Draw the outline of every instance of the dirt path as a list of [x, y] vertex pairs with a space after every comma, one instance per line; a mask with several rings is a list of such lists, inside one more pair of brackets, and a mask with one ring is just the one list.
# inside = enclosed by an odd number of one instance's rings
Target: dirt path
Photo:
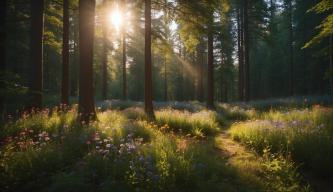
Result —
[[254, 184], [257, 186], [263, 186], [264, 184], [261, 177], [262, 175], [262, 159], [254, 153], [255, 152], [250, 151], [240, 144], [234, 141], [231, 137], [226, 131], [222, 131], [215, 139], [216, 148], [221, 155], [222, 158], [226, 160], [227, 164], [228, 165], [236, 169], [238, 173], [244, 180], [246, 182]]
[[[216, 137], [215, 141], [217, 150], [221, 153], [222, 158], [225, 159], [230, 166], [235, 167], [244, 178], [245, 180], [249, 180], [249, 179], [259, 185], [263, 183], [262, 177], [263, 169], [262, 163], [264, 163], [264, 159], [253, 152], [247, 149], [239, 143], [233, 140], [227, 131], [223, 131]], [[316, 192], [316, 191], [325, 192], [329, 192], [333, 191], [332, 185], [331, 184], [333, 181], [323, 181], [306, 173], [302, 172], [302, 176], [305, 181], [310, 184], [312, 190]]]

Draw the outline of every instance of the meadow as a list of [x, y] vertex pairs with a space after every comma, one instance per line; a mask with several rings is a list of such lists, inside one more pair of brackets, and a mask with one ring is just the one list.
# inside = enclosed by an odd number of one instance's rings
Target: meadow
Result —
[[140, 103], [126, 103], [117, 101], [101, 104], [97, 114], [99, 120], [88, 123], [78, 122], [77, 105], [64, 110], [56, 107], [37, 112], [23, 114], [18, 118], [8, 116], [8, 122], [2, 125], [0, 135], [0, 185], [3, 191], [236, 191], [330, 191], [329, 187], [318, 188], [318, 181], [328, 181], [332, 178], [333, 142], [333, 110], [327, 103], [309, 102], [300, 99], [297, 104], [276, 105], [278, 101], [250, 103], [246, 105], [241, 103], [229, 104], [218, 104], [215, 112], [207, 110], [198, 102], [156, 103], [156, 121], [149, 123]]

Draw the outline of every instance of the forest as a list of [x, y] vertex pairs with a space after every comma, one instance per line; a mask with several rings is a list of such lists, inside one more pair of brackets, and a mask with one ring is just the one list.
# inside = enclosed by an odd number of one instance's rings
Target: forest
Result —
[[0, 0], [0, 190], [6, 192], [29, 191], [68, 192], [85, 191], [182, 192], [191, 191], [214, 192], [332, 192], [333, 186], [333, 0]]

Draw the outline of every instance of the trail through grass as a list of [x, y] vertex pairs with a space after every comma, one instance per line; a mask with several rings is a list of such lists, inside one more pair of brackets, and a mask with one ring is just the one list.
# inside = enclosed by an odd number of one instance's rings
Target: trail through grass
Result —
[[[301, 164], [298, 159], [282, 150], [291, 148], [281, 144], [288, 143], [287, 135], [296, 135], [288, 128], [278, 130], [286, 130], [288, 134], [274, 134], [278, 131], [272, 125], [278, 119], [284, 126], [296, 119], [300, 122], [312, 120], [313, 124], [307, 122], [310, 131], [312, 125], [331, 125], [330, 115], [321, 110], [332, 110], [319, 108], [312, 111], [298, 112], [289, 111], [290, 115], [286, 116], [284, 112], [259, 112], [255, 109], [240, 106], [220, 105], [217, 111], [206, 111], [201, 104], [190, 104], [182, 103], [169, 106], [161, 105], [156, 112], [156, 122], [147, 122], [146, 118], [140, 105], [128, 108], [126, 104], [121, 104], [119, 109], [102, 111], [98, 112], [98, 121], [83, 125], [76, 121], [77, 117], [76, 107], [68, 111], [48, 110], [32, 114], [26, 114], [17, 120], [13, 120], [3, 126], [0, 136], [0, 184], [3, 191], [224, 191], [228, 192], [249, 191], [289, 191], [294, 192], [311, 191], [313, 187], [309, 187], [307, 181], [307, 175], [302, 175], [298, 168]], [[304, 137], [301, 141], [310, 141], [315, 144], [317, 141]], [[302, 148], [295, 148], [294, 152], [299, 156]], [[295, 136], [299, 139], [304, 135]], [[261, 124], [262, 120], [268, 124]], [[331, 133], [329, 129], [322, 129]], [[264, 125], [258, 128], [257, 124]]]

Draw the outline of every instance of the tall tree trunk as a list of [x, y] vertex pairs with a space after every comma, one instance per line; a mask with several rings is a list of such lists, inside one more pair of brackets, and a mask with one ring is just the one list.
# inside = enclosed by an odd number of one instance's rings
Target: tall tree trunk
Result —
[[80, 46], [79, 44], [80, 52], [80, 72], [79, 77], [80, 75], [79, 88], [79, 112], [81, 115], [81, 120], [87, 122], [92, 119], [96, 118], [94, 98], [93, 79], [93, 45], [94, 41], [95, 9], [95, 0], [79, 0], [79, 40]]
[[[107, 28], [106, 17], [107, 13], [108, 12], [104, 11], [104, 15], [103, 30], [103, 47], [102, 64], [102, 97], [105, 101], [107, 98], [107, 89], [108, 85], [107, 78], [108, 80], [107, 76], [108, 72], [107, 74], [108, 52], [108, 48], [107, 41], [108, 43], [107, 34]], [[104, 7], [105, 10], [107, 6], [107, 0], [105, 0], [103, 1]]]
[[[188, 76], [187, 71], [185, 66], [186, 64], [184, 65], [183, 63], [182, 79], [182, 83], [183, 97], [184, 101], [188, 101]], [[184, 63], [187, 63], [187, 54], [185, 46], [183, 48], [182, 55], [182, 59]]]
[[289, 53], [290, 51], [289, 60], [289, 95], [292, 96], [294, 95], [294, 74], [293, 53], [293, 34], [292, 17], [292, 9], [293, 11], [292, 4], [292, 0], [288, 0], [288, 19], [289, 37]]
[[152, 100], [153, 99], [152, 74], [152, 67], [151, 46], [151, 0], [145, 0], [145, 81], [144, 98], [145, 112], [150, 120], [151, 120], [155, 119]]
[[[122, 30], [122, 49], [123, 47], [122, 54], [122, 63], [123, 81], [123, 100], [127, 100], [127, 81], [126, 64], [127, 60], [126, 53], [126, 26], [123, 24], [121, 28]], [[126, 1], [124, 0], [122, 0], [121, 4], [123, 16], [125, 15], [126, 9]]]
[[44, 16], [44, 0], [30, 0], [31, 10], [31, 31], [30, 48], [31, 54], [30, 52], [31, 62], [31, 83], [30, 87], [32, 95], [32, 99], [30, 103], [31, 107], [40, 108], [42, 107], [42, 99], [43, 77], [43, 38]]
[[122, 63], [123, 80], [123, 100], [127, 100], [127, 81], [126, 64], [127, 60], [126, 53], [126, 31], [124, 26], [123, 25], [122, 36], [122, 49], [123, 47], [122, 54]]
[[[180, 70], [180, 80], [179, 85], [180, 89], [179, 93], [180, 91], [180, 96], [179, 100], [182, 101], [184, 101], [184, 74], [183, 76], [184, 72], [184, 67], [182, 61], [182, 47], [180, 43], [179, 50]], [[179, 38], [180, 40], [180, 37]]]
[[[3, 76], [6, 70], [6, 26], [7, 6], [7, 0], [4, 0], [0, 2], [0, 72]], [[6, 87], [4, 82], [2, 81], [0, 81], [0, 113], [1, 117], [0, 121], [4, 119], [5, 100], [6, 96], [5, 95], [6, 91]]]
[[108, 96], [107, 95], [108, 85], [107, 70], [108, 56], [108, 51], [107, 42], [106, 44], [107, 39], [104, 30], [103, 32], [103, 48], [102, 65], [102, 97], [105, 101], [106, 100]]
[[62, 86], [61, 99], [61, 103], [67, 105], [69, 104], [69, 0], [63, 0], [63, 38], [62, 59], [63, 63], [62, 70]]
[[250, 69], [249, 46], [249, 38], [248, 15], [248, 0], [244, 0], [244, 30], [243, 28], [244, 36], [244, 69], [245, 67], [244, 73], [245, 71], [244, 80], [245, 80], [244, 87], [245, 92], [244, 97], [245, 95], [245, 101], [249, 101], [250, 99]]
[[72, 63], [71, 80], [71, 85], [70, 87], [71, 91], [71, 96], [73, 96], [77, 97], [78, 95], [78, 73], [79, 69], [78, 58], [79, 57], [78, 50], [79, 41], [78, 38], [78, 21], [77, 23], [78, 10], [74, 10], [73, 23], [73, 59]]
[[329, 68], [329, 72], [330, 84], [332, 93], [333, 95], [333, 76], [332, 78], [333, 72], [333, 57], [332, 38], [333, 35], [331, 34], [329, 38], [330, 38], [329, 43], [329, 55], [330, 59]]
[[197, 48], [198, 71], [198, 100], [201, 102], [203, 102], [203, 94], [204, 96], [203, 89], [203, 65], [204, 61], [203, 52], [203, 40], [201, 39], [199, 44]]
[[211, 29], [209, 29], [208, 34], [208, 57], [207, 76], [207, 101], [206, 105], [208, 109], [212, 109], [216, 108], [214, 106], [214, 66], [213, 61], [214, 63], [213, 46], [213, 33]]
[[168, 99], [168, 89], [167, 74], [167, 60], [165, 56], [164, 58], [164, 101], [167, 101]]
[[243, 46], [243, 41], [242, 43], [243, 37], [243, 14], [242, 7], [240, 7], [237, 13], [237, 33], [238, 57], [238, 96], [240, 101], [243, 101], [244, 99], [244, 65]]

